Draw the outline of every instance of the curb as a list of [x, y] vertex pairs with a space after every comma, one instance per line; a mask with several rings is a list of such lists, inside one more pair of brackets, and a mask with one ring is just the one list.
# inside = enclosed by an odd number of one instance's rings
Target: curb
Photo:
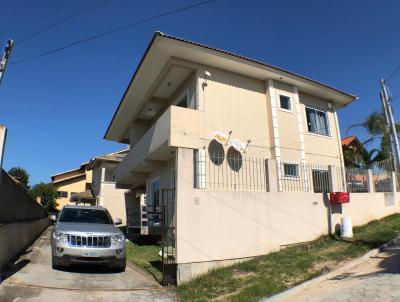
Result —
[[302, 291], [306, 289], [311, 286], [316, 285], [322, 282], [341, 274], [345, 271], [354, 267], [358, 265], [381, 252], [385, 250], [400, 242], [400, 236], [399, 236], [384, 244], [378, 248], [371, 250], [362, 256], [356, 259], [333, 271], [327, 273], [315, 278], [302, 283], [294, 287], [277, 294], [267, 297], [261, 299], [260, 302], [276, 302], [289, 297]]

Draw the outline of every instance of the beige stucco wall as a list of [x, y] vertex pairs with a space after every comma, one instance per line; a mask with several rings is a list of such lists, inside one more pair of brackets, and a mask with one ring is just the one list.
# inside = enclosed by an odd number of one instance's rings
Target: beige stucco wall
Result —
[[271, 157], [270, 152], [271, 140], [269, 126], [270, 128], [270, 120], [267, 110], [267, 106], [266, 87], [264, 82], [253, 79], [229, 72], [207, 66], [199, 71], [199, 75], [204, 75], [205, 69], [212, 74], [203, 89], [203, 79], [199, 77], [199, 109], [205, 115], [203, 128], [201, 132], [201, 137], [204, 141], [203, 146], [207, 147], [213, 132], [217, 130], [227, 133], [232, 130], [232, 138], [240, 139], [244, 142], [251, 139], [251, 146], [248, 151], [249, 156]]
[[118, 189], [115, 187], [115, 183], [109, 182], [102, 182], [101, 185], [100, 193], [98, 197], [98, 202], [100, 206], [107, 208], [113, 219], [121, 218], [122, 222], [122, 226], [126, 226], [126, 216], [125, 197], [125, 193], [127, 190], [122, 189]]
[[117, 164], [103, 161], [98, 164], [91, 170], [92, 174], [92, 193], [96, 199], [97, 205], [107, 208], [113, 219], [119, 218], [123, 221], [121, 226], [126, 226], [127, 217], [126, 213], [125, 194], [130, 190], [116, 188], [115, 182], [110, 181], [114, 172], [114, 170]]
[[[187, 149], [179, 149], [177, 161], [177, 229], [176, 233], [177, 243], [177, 258], [178, 268], [182, 263], [181, 281], [206, 271], [219, 263], [230, 264], [226, 260], [246, 258], [265, 254], [278, 249], [286, 245], [312, 240], [335, 229], [336, 224], [340, 222], [340, 217], [350, 216], [355, 226], [399, 212], [400, 196], [396, 193], [351, 193], [351, 203], [338, 207], [330, 208], [327, 194], [302, 192], [266, 192], [193, 189], [193, 150]], [[274, 177], [272, 184], [277, 181]], [[331, 217], [330, 211], [334, 212]]]
[[[337, 126], [335, 121], [333, 109], [328, 107], [328, 102], [307, 94], [299, 93], [299, 94], [303, 123], [303, 127], [305, 143], [305, 148], [307, 156], [307, 162], [314, 163], [327, 164], [340, 166], [340, 153], [341, 143], [338, 137]], [[331, 135], [329, 136], [322, 136], [314, 134], [308, 132], [305, 108], [308, 104], [309, 105], [319, 108], [328, 113], [330, 131]]]
[[[146, 189], [147, 187], [146, 194], [147, 196], [150, 196], [150, 185], [152, 181], [158, 178], [160, 179], [160, 186], [161, 190], [166, 189], [172, 189], [172, 171], [175, 171], [175, 158], [171, 158], [171, 159], [167, 161], [163, 167], [155, 170], [148, 174], [148, 176], [146, 180]], [[148, 197], [147, 197], [147, 204], [150, 204], [148, 203], [149, 201]]]
[[[272, 95], [276, 107], [277, 125], [278, 131], [274, 131], [272, 120], [271, 98], [268, 81], [261, 81], [223, 70], [207, 66], [198, 66], [198, 71], [191, 74], [169, 98], [169, 104], [173, 104], [186, 90], [189, 95], [189, 108], [169, 107], [154, 123], [133, 147], [127, 157], [119, 166], [116, 171], [117, 179], [120, 183], [129, 184], [130, 172], [145, 159], [166, 160], [158, 157], [158, 150], [166, 146], [198, 149], [207, 148], [212, 138], [212, 133], [217, 130], [227, 133], [232, 130], [231, 138], [239, 139], [243, 142], [251, 140], [246, 156], [258, 158], [275, 158], [275, 152], [280, 152], [280, 160], [284, 161], [312, 163], [341, 166], [340, 153], [340, 140], [338, 136], [334, 110], [334, 106], [328, 106], [328, 101], [302, 93], [294, 87], [278, 81], [272, 81]], [[307, 105], [316, 107], [327, 112], [331, 136], [316, 135], [308, 132], [306, 114], [305, 109]], [[290, 112], [280, 109], [279, 94], [287, 95], [291, 98], [292, 108]], [[203, 78], [206, 70], [212, 75], [207, 80]], [[224, 146], [225, 153], [230, 146]], [[278, 143], [275, 142], [275, 135], [278, 139]]]

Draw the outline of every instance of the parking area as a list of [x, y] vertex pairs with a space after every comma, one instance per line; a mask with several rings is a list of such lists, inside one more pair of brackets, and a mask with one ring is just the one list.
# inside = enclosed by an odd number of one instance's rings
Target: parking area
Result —
[[100, 301], [104, 300], [111, 301], [177, 301], [174, 289], [163, 288], [150, 276], [129, 264], [124, 273], [116, 273], [109, 269], [98, 267], [80, 267], [74, 266], [64, 270], [52, 270], [51, 265], [51, 251], [50, 242], [51, 228], [50, 226], [22, 256], [7, 270], [3, 274], [5, 279], [0, 285], [0, 301], [50, 301], [56, 299], [60, 301]]

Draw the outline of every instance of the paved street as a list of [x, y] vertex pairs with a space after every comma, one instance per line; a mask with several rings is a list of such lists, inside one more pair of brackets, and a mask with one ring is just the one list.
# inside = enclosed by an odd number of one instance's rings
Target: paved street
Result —
[[359, 265], [334, 278], [311, 287], [295, 295], [284, 299], [285, 302], [311, 302], [324, 301], [328, 302], [359, 301], [400, 301], [400, 248], [392, 248], [378, 254]]
[[69, 302], [88, 301], [177, 301], [174, 291], [160, 287], [158, 283], [142, 272], [128, 266], [124, 273], [115, 273], [105, 268], [93, 267], [72, 267], [60, 272], [51, 268], [50, 227], [42, 235], [16, 262], [13, 268], [5, 274], [7, 278], [0, 286], [0, 301], [64, 301]]

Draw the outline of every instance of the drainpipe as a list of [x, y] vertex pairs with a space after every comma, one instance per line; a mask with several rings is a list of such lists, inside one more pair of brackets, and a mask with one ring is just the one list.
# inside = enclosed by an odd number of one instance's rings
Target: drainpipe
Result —
[[336, 107], [332, 102], [332, 108], [334, 112], [334, 118], [335, 122], [336, 130], [338, 141], [339, 153], [341, 170], [342, 182], [343, 188], [343, 192], [347, 192], [346, 179], [345, 168], [344, 163], [342, 146], [341, 142], [341, 138], [338, 120], [336, 109]]

